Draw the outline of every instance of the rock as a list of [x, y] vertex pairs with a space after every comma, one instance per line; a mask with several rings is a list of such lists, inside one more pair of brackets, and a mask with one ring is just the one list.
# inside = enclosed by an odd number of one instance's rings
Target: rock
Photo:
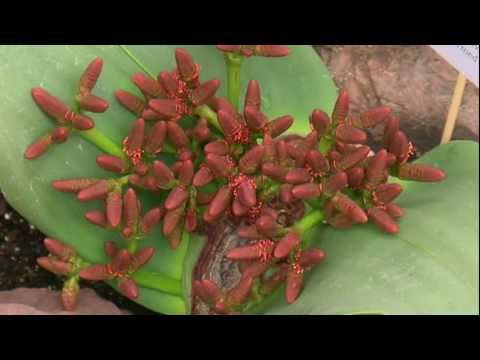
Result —
[[85, 288], [80, 290], [76, 312], [64, 311], [60, 298], [60, 293], [57, 291], [51, 291], [45, 288], [20, 288], [12, 290], [0, 292], [0, 315], [124, 315], [129, 314], [117, 307], [112, 303], [100, 298], [93, 290]]

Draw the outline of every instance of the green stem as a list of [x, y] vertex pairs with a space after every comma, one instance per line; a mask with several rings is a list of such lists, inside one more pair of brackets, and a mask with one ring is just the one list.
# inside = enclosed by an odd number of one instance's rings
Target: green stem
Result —
[[143, 287], [160, 291], [178, 296], [183, 296], [182, 284], [181, 281], [162, 275], [158, 273], [150, 272], [140, 270], [133, 273], [132, 277], [137, 283], [139, 285]]
[[295, 225], [294, 228], [299, 234], [303, 234], [314, 226], [323, 221], [325, 217], [323, 211], [319, 210], [313, 210]]
[[206, 105], [198, 106], [195, 110], [195, 114], [206, 119], [207, 119], [208, 123], [214, 127], [218, 130], [223, 133], [222, 129], [218, 121], [218, 118], [216, 114], [211, 108]]
[[140, 68], [153, 79], [156, 79], [156, 77], [136, 56], [124, 45], [119, 45], [120, 49]]
[[229, 101], [235, 108], [238, 112], [239, 99], [240, 95], [240, 71], [243, 57], [235, 54], [226, 54], [225, 57], [227, 68], [227, 96]]
[[82, 131], [76, 132], [82, 137], [108, 154], [116, 156], [123, 159], [127, 159], [121, 148], [114, 142], [99, 130], [96, 128], [91, 128], [93, 129]]

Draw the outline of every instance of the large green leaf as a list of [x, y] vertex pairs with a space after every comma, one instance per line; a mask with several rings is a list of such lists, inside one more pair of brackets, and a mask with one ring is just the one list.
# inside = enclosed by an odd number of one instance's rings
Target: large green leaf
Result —
[[[83, 139], [76, 137], [57, 147], [38, 160], [30, 161], [23, 160], [23, 152], [32, 141], [52, 128], [51, 122], [36, 106], [30, 97], [30, 88], [41, 86], [71, 105], [77, 88], [78, 79], [86, 65], [96, 56], [102, 57], [105, 63], [103, 72], [96, 89], [96, 94], [109, 100], [111, 107], [105, 114], [95, 115], [97, 128], [119, 143], [127, 134], [133, 117], [116, 103], [113, 97], [114, 90], [121, 88], [134, 92], [140, 95], [130, 81], [130, 76], [139, 69], [118, 46], [0, 46], [0, 186], [10, 204], [43, 232], [75, 246], [82, 257], [91, 262], [104, 262], [103, 245], [105, 240], [120, 240], [117, 234], [96, 228], [84, 220], [83, 214], [87, 209], [97, 208], [99, 204], [80, 204], [73, 196], [54, 191], [50, 185], [52, 180], [64, 178], [87, 176], [109, 177], [109, 174], [96, 167], [95, 156], [101, 152]], [[330, 112], [333, 106], [336, 91], [326, 69], [310, 46], [294, 46], [290, 57], [279, 59], [250, 58], [244, 65], [242, 87], [252, 78], [260, 81], [267, 114], [273, 116], [291, 114], [298, 120], [295, 131], [305, 131], [308, 127], [308, 115], [315, 106]], [[156, 246], [158, 255], [146, 266], [146, 271], [155, 272], [179, 280], [186, 279], [184, 267], [190, 271], [196, 258], [184, 260], [190, 244], [186, 240], [178, 251], [171, 251], [158, 230], [144, 240], [143, 244]], [[174, 46], [131, 46], [132, 50], [142, 62], [155, 72], [174, 69]], [[203, 68], [202, 79], [218, 78], [224, 82], [225, 68], [223, 57], [211, 46], [186, 46]], [[186, 313], [185, 299], [153, 290], [143, 289], [139, 302], [161, 313]], [[152, 205], [156, 201], [143, 193], [142, 198], [145, 203]], [[225, 95], [225, 85], [220, 92]]]
[[442, 167], [447, 173], [448, 178], [440, 184], [408, 183], [407, 189], [398, 202], [406, 211], [406, 215], [400, 222], [401, 232], [394, 236], [384, 234], [375, 227], [369, 224], [342, 231], [321, 226], [308, 235], [315, 237], [314, 244], [326, 250], [327, 260], [313, 270], [306, 283], [306, 289], [293, 305], [287, 305], [283, 299], [282, 289], [267, 303], [255, 310], [272, 314], [479, 314], [479, 235], [478, 221], [479, 217], [478, 186], [479, 177], [478, 160], [478, 142], [456, 141], [439, 147], [428, 153], [419, 161]]

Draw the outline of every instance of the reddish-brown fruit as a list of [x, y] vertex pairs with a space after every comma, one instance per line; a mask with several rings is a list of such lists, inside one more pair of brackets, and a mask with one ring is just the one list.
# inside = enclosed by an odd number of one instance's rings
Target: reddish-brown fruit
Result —
[[274, 138], [279, 136], [289, 129], [292, 125], [294, 121], [294, 118], [289, 115], [285, 115], [287, 116], [282, 116], [273, 120], [269, 123], [269, 129], [270, 135]]
[[382, 209], [375, 207], [373, 207], [368, 210], [368, 217], [381, 229], [387, 233], [394, 234], [399, 232], [399, 227], [388, 213]]
[[285, 181], [290, 184], [301, 184], [306, 183], [312, 180], [312, 177], [308, 170], [304, 168], [297, 168], [290, 170], [285, 176]]
[[371, 149], [367, 146], [362, 146], [351, 152], [344, 155], [340, 160], [335, 162], [335, 166], [338, 171], [344, 171], [351, 168], [355, 166], [361, 162], [366, 159]]
[[399, 206], [393, 203], [392, 203], [385, 205], [385, 211], [394, 219], [398, 219], [404, 216], [404, 210]]
[[231, 203], [233, 195], [232, 190], [229, 185], [223, 185], [217, 192], [213, 199], [210, 203], [208, 208], [208, 212], [211, 217], [216, 217], [223, 213], [228, 207]]
[[178, 114], [178, 110], [176, 101], [171, 99], [154, 99], [149, 101], [148, 105], [149, 105], [151, 109], [163, 116], [170, 118], [175, 118]]
[[51, 238], [45, 238], [43, 243], [48, 252], [56, 256], [61, 260], [64, 261], [69, 261], [74, 255], [75, 257], [75, 249], [72, 247], [63, 243], [58, 240]]
[[302, 199], [304, 200], [317, 198], [321, 194], [321, 190], [319, 185], [315, 183], [307, 183], [305, 184], [297, 185], [292, 188], [291, 192], [293, 196], [297, 199]]
[[106, 201], [106, 217], [109, 225], [114, 228], [120, 224], [122, 217], [122, 210], [123, 206], [122, 197], [120, 193], [116, 191], [113, 191], [108, 194]]
[[158, 182], [161, 187], [166, 186], [170, 184], [174, 179], [174, 174], [166, 164], [159, 160], [155, 160], [152, 165], [152, 171], [155, 178]]
[[144, 101], [138, 97], [126, 91], [122, 90], [115, 91], [115, 96], [118, 102], [122, 105], [128, 110], [137, 116], [141, 116], [144, 110], [146, 105]]
[[50, 134], [40, 138], [30, 145], [27, 149], [24, 154], [24, 157], [29, 160], [32, 160], [37, 158], [44, 154], [49, 148], [52, 143], [52, 137]]
[[137, 285], [133, 279], [129, 278], [125, 278], [120, 281], [119, 285], [119, 289], [122, 294], [126, 297], [132, 300], [134, 300], [138, 298], [139, 294], [139, 290]]
[[244, 108], [245, 108], [249, 107], [253, 109], [260, 110], [261, 106], [261, 93], [259, 83], [257, 80], [250, 80], [248, 84], [245, 99]]
[[350, 217], [354, 221], [357, 223], [365, 223], [369, 220], [363, 209], [358, 206], [354, 201], [347, 196], [341, 193], [337, 193], [332, 199], [334, 205], [336, 209], [345, 215]]
[[99, 181], [99, 179], [87, 178], [77, 178], [73, 179], [57, 180], [53, 182], [52, 181], [52, 185], [56, 190], [64, 192], [70, 192], [75, 193], [80, 191], [91, 186]]
[[347, 186], [348, 182], [348, 177], [346, 173], [344, 172], [340, 172], [338, 173], [330, 176], [324, 183], [323, 189], [326, 194], [332, 195], [340, 191], [345, 187]]
[[274, 254], [275, 258], [280, 259], [287, 257], [293, 249], [295, 249], [301, 242], [299, 235], [293, 232], [290, 232], [282, 238], [277, 244], [275, 248]]
[[185, 132], [181, 126], [175, 122], [171, 121], [167, 122], [167, 129], [168, 137], [177, 150], [179, 150], [188, 147], [190, 141], [189, 140]]
[[109, 103], [104, 99], [99, 97], [92, 94], [82, 94], [77, 96], [76, 98], [81, 109], [92, 112], [97, 113], [102, 113], [106, 111], [109, 107]]
[[439, 182], [445, 180], [446, 176], [443, 170], [427, 164], [416, 164], [406, 163], [400, 165], [398, 169], [398, 178], [405, 180], [412, 180], [422, 182]]
[[374, 190], [373, 197], [375, 202], [381, 205], [389, 203], [395, 199], [401, 194], [403, 190], [401, 184], [390, 183], [392, 184], [381, 184]]
[[221, 110], [234, 115], [238, 115], [235, 108], [233, 106], [227, 99], [218, 97], [213, 97], [213, 98], [209, 100], [208, 104], [214, 111], [218, 112]]
[[77, 195], [78, 200], [84, 202], [105, 198], [112, 188], [112, 186], [109, 181], [105, 180], [99, 180], [99, 181], [90, 186], [79, 191]]
[[153, 127], [148, 134], [145, 141], [144, 146], [144, 150], [148, 153], [153, 155], [158, 153], [162, 151], [165, 140], [167, 133], [167, 125], [165, 121], [158, 121]]
[[263, 160], [266, 162], [271, 162], [276, 160], [276, 148], [275, 143], [273, 139], [269, 134], [265, 134], [263, 140], [263, 145], [265, 149], [264, 158]]
[[166, 96], [165, 92], [160, 84], [155, 80], [141, 73], [135, 73], [132, 77], [132, 81], [141, 91], [147, 98], [165, 97]]
[[349, 110], [349, 96], [346, 90], [342, 89], [339, 94], [332, 114], [332, 122], [336, 125], [345, 123]]
[[102, 168], [108, 171], [114, 172], [120, 174], [125, 173], [127, 169], [127, 166], [121, 158], [115, 156], [109, 155], [98, 155], [96, 159], [97, 164]]
[[68, 123], [64, 116], [70, 111], [69, 107], [60, 100], [49, 93], [45, 90], [41, 88], [33, 88], [31, 92], [33, 98], [37, 105], [50, 117], [56, 120], [59, 124], [63, 124]]
[[182, 79], [187, 82], [194, 80], [198, 77], [198, 67], [195, 62], [191, 55], [185, 49], [181, 48], [177, 48], [175, 51], [175, 55], [177, 67], [179, 73]]
[[326, 132], [328, 128], [330, 125], [330, 119], [328, 115], [323, 111], [318, 109], [315, 109], [310, 116], [310, 123], [312, 127], [312, 128], [316, 130], [319, 136], [323, 136]]
[[162, 217], [164, 211], [160, 208], [157, 207], [150, 210], [142, 217], [140, 225], [141, 226], [141, 230], [143, 234], [149, 234], [152, 230], [158, 223]]
[[56, 127], [51, 133], [51, 140], [53, 143], [60, 144], [65, 142], [68, 140], [70, 133], [70, 129], [66, 127]]
[[340, 124], [336, 129], [336, 139], [344, 143], [349, 144], [361, 144], [367, 142], [367, 134], [363, 131], [354, 127], [344, 124]]
[[303, 272], [301, 271], [290, 270], [287, 275], [286, 284], [285, 296], [288, 304], [292, 304], [298, 297], [301, 291], [303, 282]]
[[106, 228], [108, 227], [107, 219], [105, 214], [103, 211], [93, 210], [95, 211], [90, 211], [86, 213], [85, 212], [85, 217], [89, 222], [93, 224], [101, 227]]
[[202, 105], [208, 101], [208, 100], [214, 96], [220, 86], [220, 81], [216, 79], [212, 79], [202, 84], [194, 90], [192, 92], [190, 96], [190, 100], [195, 108], [196, 107]]

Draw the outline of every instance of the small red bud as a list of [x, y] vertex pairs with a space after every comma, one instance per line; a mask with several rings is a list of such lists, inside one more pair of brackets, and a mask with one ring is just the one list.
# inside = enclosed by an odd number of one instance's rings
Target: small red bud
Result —
[[157, 225], [163, 215], [163, 211], [162, 209], [157, 207], [150, 210], [143, 216], [140, 224], [142, 233], [144, 234], [148, 234], [152, 231], [153, 227]]
[[92, 94], [87, 93], [76, 96], [78, 97], [76, 98], [81, 109], [92, 112], [97, 113], [103, 113], [108, 109], [109, 105], [107, 101], [99, 97]]
[[32, 160], [37, 158], [44, 154], [49, 148], [52, 143], [52, 137], [50, 134], [40, 138], [30, 145], [27, 149], [24, 154], [24, 157], [29, 160]]
[[354, 201], [347, 196], [341, 193], [337, 193], [332, 199], [332, 201], [336, 209], [345, 215], [350, 217], [354, 221], [357, 223], [365, 223], [369, 220], [363, 209], [358, 206]]
[[439, 182], [445, 180], [446, 176], [443, 170], [427, 164], [416, 164], [406, 163], [399, 166], [398, 171], [398, 178], [405, 180], [412, 180], [422, 182]]
[[150, 98], [165, 97], [166, 95], [161, 85], [156, 81], [145, 75], [141, 73], [135, 73], [132, 77], [132, 81], [141, 91], [145, 97]]
[[336, 129], [336, 139], [344, 143], [349, 144], [361, 144], [367, 142], [367, 135], [364, 131], [344, 124], [340, 124]]
[[171, 121], [167, 122], [167, 129], [168, 137], [177, 150], [179, 150], [188, 147], [188, 146], [190, 142], [185, 132], [182, 127], [175, 122]]
[[104, 265], [99, 264], [95, 265], [92, 265], [88, 267], [83, 269], [79, 272], [79, 276], [84, 280], [97, 281], [110, 280], [114, 278], [115, 277], [111, 274], [110, 274], [106, 266]]
[[232, 189], [227, 185], [225, 185], [219, 189], [213, 199], [210, 203], [208, 208], [208, 212], [211, 217], [216, 217], [223, 213], [228, 207], [231, 203], [233, 195]]
[[335, 166], [338, 171], [344, 171], [353, 167], [361, 162], [366, 159], [371, 149], [367, 146], [362, 146], [351, 152], [346, 154], [339, 160], [335, 162]]
[[77, 197], [79, 201], [84, 202], [105, 198], [110, 191], [111, 191], [112, 187], [109, 181], [105, 180], [101, 180], [86, 188], [78, 191]]
[[328, 115], [323, 111], [318, 109], [315, 109], [310, 116], [310, 123], [312, 127], [312, 128], [316, 130], [319, 136], [323, 136], [326, 132], [327, 130], [330, 125], [330, 119]]
[[351, 168], [346, 171], [348, 180], [348, 186], [353, 189], [356, 189], [360, 187], [362, 183], [365, 176], [365, 172], [363, 168], [359, 167], [354, 167], [352, 168]]
[[178, 71], [183, 81], [190, 82], [198, 77], [198, 67], [194, 61], [191, 55], [186, 50], [178, 47], [175, 51], [175, 55]]
[[404, 216], [404, 210], [399, 206], [393, 203], [390, 203], [386, 205], [386, 207], [385, 211], [394, 219], [398, 219]]
[[258, 231], [256, 225], [252, 225], [248, 226], [244, 226], [240, 227], [238, 231], [238, 235], [243, 238], [250, 239], [258, 239], [262, 238], [262, 236]]
[[173, 234], [183, 217], [184, 213], [184, 209], [185, 208], [181, 207], [174, 210], [168, 211], [166, 213], [163, 220], [163, 234], [168, 237]]
[[256, 203], [257, 199], [256, 198], [256, 189], [252, 182], [248, 181], [242, 181], [238, 186], [236, 190], [237, 192], [237, 197], [242, 204], [247, 207], [253, 207]]
[[374, 200], [380, 204], [385, 204], [389, 203], [395, 199], [401, 194], [403, 190], [401, 185], [399, 184], [391, 183], [393, 184], [380, 184], [375, 190], [373, 194]]
[[178, 114], [177, 104], [175, 100], [169, 99], [151, 99], [148, 104], [152, 110], [153, 109], [156, 112], [165, 117], [171, 118], [175, 118]]
[[64, 192], [70, 192], [75, 193], [80, 191], [91, 186], [99, 181], [99, 179], [87, 178], [76, 178], [74, 179], [58, 180], [53, 182], [52, 185], [56, 190]]
[[186, 231], [191, 233], [192, 232], [197, 228], [197, 214], [195, 209], [193, 208], [189, 208], [186, 213], [185, 218], [185, 229]]
[[44, 241], [44, 245], [48, 252], [56, 256], [61, 260], [64, 261], [69, 261], [74, 255], [75, 257], [75, 252], [74, 248], [59, 241], [55, 239], [51, 238], [45, 238]]
[[292, 304], [298, 297], [301, 291], [303, 282], [303, 272], [299, 272], [291, 270], [287, 273], [286, 286], [286, 290], [285, 294], [286, 300], [288, 304]]
[[80, 93], [90, 93], [95, 86], [101, 73], [103, 66], [103, 60], [98, 57], [91, 61], [82, 75], [80, 79], [79, 88]]
[[301, 239], [300, 238], [297, 234], [293, 232], [290, 232], [282, 238], [278, 243], [276, 246], [274, 253], [275, 258], [280, 259], [287, 257], [293, 249], [294, 249], [301, 243]]
[[242, 156], [239, 161], [239, 169], [241, 173], [248, 174], [252, 174], [256, 172], [262, 161], [265, 151], [264, 145], [255, 145]]
[[92, 119], [91, 118], [87, 116], [74, 113], [70, 117], [73, 127], [79, 130], [88, 130], [93, 128], [94, 127], [94, 123]]
[[194, 90], [192, 92], [190, 96], [190, 100], [195, 107], [205, 104], [208, 100], [214, 96], [220, 86], [220, 81], [216, 79], [212, 79], [202, 84]]
[[235, 198], [232, 203], [232, 214], [233, 212], [234, 216], [239, 217], [245, 216], [247, 214], [248, 214], [249, 209], [248, 207], [243, 205], [238, 199], [239, 198]]
[[288, 47], [279, 45], [257, 45], [255, 48], [255, 55], [257, 55], [265, 57], [283, 57], [288, 55], [290, 51]]
[[96, 159], [97, 164], [102, 168], [108, 171], [114, 172], [120, 174], [122, 174], [126, 172], [127, 168], [127, 166], [121, 158], [115, 156], [109, 155], [99, 155]]
[[250, 80], [248, 84], [247, 90], [246, 92], [244, 108], [245, 108], [249, 107], [253, 109], [260, 110], [261, 106], [261, 93], [259, 83], [257, 80]]
[[122, 90], [115, 91], [115, 96], [118, 102], [122, 105], [128, 110], [137, 116], [141, 116], [144, 110], [146, 105], [144, 101], [138, 97], [126, 91]]
[[399, 227], [388, 213], [383, 210], [379, 208], [373, 207], [368, 210], [368, 215], [371, 220], [381, 229], [387, 233], [392, 234], [399, 232]]
[[366, 175], [368, 183], [373, 184], [371, 185], [376, 185], [383, 182], [389, 174], [386, 174], [387, 160], [387, 151], [384, 149], [382, 149], [371, 159], [366, 170]]
[[62, 303], [65, 310], [70, 311], [74, 311], [76, 307], [77, 302], [80, 289], [77, 278], [69, 278], [64, 284], [61, 295]]
[[105, 213], [101, 211], [99, 211], [93, 210], [95, 211], [90, 211], [86, 213], [85, 214], [85, 218], [91, 223], [95, 225], [99, 226], [103, 228], [107, 228], [108, 226], [107, 219]]
[[284, 203], [289, 203], [293, 201], [295, 199], [292, 192], [293, 186], [294, 185], [288, 184], [282, 184], [280, 188], [280, 200]]
[[70, 133], [70, 129], [66, 127], [57, 127], [52, 131], [51, 136], [51, 140], [53, 143], [60, 144], [65, 142], [68, 140]]
[[409, 142], [407, 136], [401, 131], [397, 131], [393, 136], [389, 148], [389, 152], [395, 155], [397, 159], [400, 164], [404, 163], [408, 160], [410, 147], [409, 146]]
[[372, 128], [385, 120], [391, 114], [392, 110], [391, 108], [386, 106], [382, 106], [368, 110], [360, 114], [360, 116], [355, 118], [352, 125], [358, 128]]
[[224, 140], [216, 140], [205, 145], [204, 148], [205, 153], [210, 153], [221, 156], [226, 155], [229, 153], [229, 147], [228, 143]]
[[109, 225], [114, 228], [120, 224], [122, 217], [122, 208], [123, 206], [122, 197], [120, 193], [121, 192], [113, 191], [108, 194], [106, 201], [106, 217]]
[[196, 187], [201, 187], [206, 185], [213, 181], [215, 177], [211, 170], [207, 167], [205, 166], [201, 166], [197, 172], [195, 174], [193, 180], [193, 186]]
[[340, 124], [344, 124], [348, 114], [349, 110], [349, 96], [346, 90], [342, 89], [339, 94], [332, 114], [332, 122], [337, 125]]
[[384, 130], [384, 144], [385, 148], [389, 148], [394, 136], [399, 130], [399, 118], [395, 116], [389, 116], [386, 122]]
[[270, 135], [274, 138], [278, 137], [279, 136], [289, 129], [292, 125], [295, 119], [291, 116], [287, 115], [286, 116], [282, 116], [271, 121], [269, 124]]
[[324, 251], [320, 249], [315, 248], [312, 248], [302, 251], [299, 261], [299, 262], [302, 267], [307, 269], [317, 264], [325, 259], [326, 255]]
[[48, 271], [58, 275], [65, 275], [63, 276], [70, 274], [73, 268], [71, 263], [62, 261], [49, 256], [45, 256], [47, 257], [40, 257], [36, 259], [39, 266]]
[[193, 138], [198, 142], [202, 143], [208, 141], [210, 138], [210, 129], [209, 129], [207, 120], [204, 118], [200, 118], [197, 122], [197, 123], [193, 130]]
[[163, 147], [167, 133], [167, 125], [165, 121], [158, 121], [153, 127], [148, 134], [146, 138], [144, 146], [144, 150], [149, 154], [154, 155], [160, 152], [163, 148]]
[[60, 124], [66, 124], [67, 122], [64, 116], [70, 111], [69, 107], [60, 100], [49, 93], [45, 90], [41, 88], [33, 88], [31, 92], [33, 98], [37, 105], [50, 117], [56, 120]]
[[129, 228], [133, 229], [136, 225], [138, 221], [139, 217], [139, 203], [136, 194], [135, 189], [129, 188], [123, 196], [123, 223], [125, 228]]
[[305, 183], [307, 184], [296, 185], [292, 188], [291, 192], [293, 196], [297, 199], [304, 199], [302, 200], [313, 199], [319, 197], [321, 193], [321, 190], [319, 185], [314, 183]]
[[285, 176], [285, 181], [290, 184], [302, 184], [311, 181], [312, 177], [308, 170], [304, 168], [297, 168], [290, 170]]
[[165, 205], [166, 210], [171, 211], [169, 210], [174, 210], [185, 204], [189, 197], [189, 191], [183, 187], [177, 187], [170, 191], [170, 192], [165, 201], [164, 207]]
[[268, 119], [267, 118], [262, 112], [252, 107], [246, 107], [244, 111], [245, 119], [247, 124], [249, 128], [255, 131], [259, 131], [263, 129], [267, 124]]
[[122, 294], [126, 297], [132, 300], [134, 300], [138, 298], [139, 294], [139, 290], [137, 285], [133, 279], [129, 278], [124, 278], [119, 284], [119, 289]]
[[340, 191], [345, 187], [347, 186], [348, 182], [348, 177], [346, 173], [344, 172], [340, 172], [338, 173], [330, 176], [324, 183], [323, 189], [326, 194], [332, 195]]

